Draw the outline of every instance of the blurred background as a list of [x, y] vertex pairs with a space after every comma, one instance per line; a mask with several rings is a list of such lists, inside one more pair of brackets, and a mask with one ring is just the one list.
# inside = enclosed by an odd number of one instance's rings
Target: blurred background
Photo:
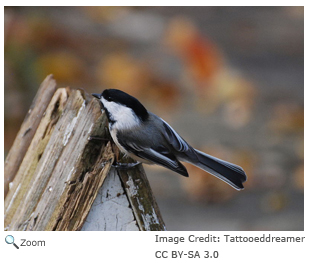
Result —
[[187, 165], [190, 177], [184, 178], [177, 174], [156, 166], [144, 166], [168, 230], [304, 230], [304, 11], [302, 7], [4, 7], [5, 27], [5, 154], [7, 154], [40, 84], [47, 75], [52, 73], [59, 87], [66, 86], [85, 89], [88, 93], [99, 92], [106, 88], [117, 88], [136, 96], [147, 108], [167, 121], [193, 146], [215, 156], [242, 166], [248, 175], [245, 190], [239, 192], [217, 179], [194, 167]]

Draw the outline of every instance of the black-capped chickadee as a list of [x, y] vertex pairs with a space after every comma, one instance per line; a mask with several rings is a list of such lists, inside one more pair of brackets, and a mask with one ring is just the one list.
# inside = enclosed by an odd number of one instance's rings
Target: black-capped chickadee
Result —
[[188, 162], [213, 175], [227, 183], [239, 191], [244, 188], [242, 183], [246, 181], [247, 177], [243, 169], [239, 166], [222, 160], [195, 149], [186, 142], [169, 124], [159, 117], [147, 110], [137, 99], [122, 91], [114, 89], [106, 89], [100, 94], [91, 94], [99, 100], [108, 118], [110, 133], [115, 143], [121, 151], [139, 162], [150, 164], [157, 164], [163, 166], [184, 176], [188, 177], [188, 173], [186, 169], [180, 161]]

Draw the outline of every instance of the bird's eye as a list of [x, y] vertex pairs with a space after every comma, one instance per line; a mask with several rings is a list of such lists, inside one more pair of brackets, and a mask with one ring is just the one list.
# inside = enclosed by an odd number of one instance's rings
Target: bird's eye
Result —
[[109, 96], [108, 95], [105, 99], [110, 102], [111, 100], [112, 102], [112, 98]]

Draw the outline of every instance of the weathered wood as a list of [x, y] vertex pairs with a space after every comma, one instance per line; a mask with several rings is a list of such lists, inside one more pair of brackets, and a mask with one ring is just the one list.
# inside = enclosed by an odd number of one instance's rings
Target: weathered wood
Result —
[[146, 231], [162, 231], [166, 230], [163, 220], [156, 202], [152, 192], [147, 178], [144, 170], [141, 164], [125, 171], [123, 170], [118, 170], [118, 173], [122, 181], [130, 203], [132, 208], [133, 208], [134, 214], [140, 229]]
[[[144, 170], [141, 164], [140, 164], [129, 169], [118, 169], [118, 174], [123, 184], [136, 219], [139, 226], [140, 230], [147, 231], [162, 231], [166, 230], [160, 211], [156, 202]], [[123, 157], [119, 161], [123, 163], [134, 161], [129, 158]], [[114, 150], [117, 152], [119, 150]]]
[[[46, 151], [45, 161], [42, 165], [40, 173], [46, 173], [50, 177], [45, 189], [40, 198], [40, 202], [33, 213], [33, 217], [36, 218], [33, 230], [43, 229], [46, 230], [53, 230], [62, 218], [67, 201], [69, 189], [74, 188], [76, 183], [84, 178], [86, 172], [93, 168], [94, 161], [88, 153], [87, 145], [91, 144], [88, 139], [93, 128], [95, 114], [97, 118], [100, 111], [98, 107], [96, 112], [93, 111], [93, 107], [97, 106], [94, 100], [90, 103], [85, 101], [80, 91], [73, 91], [64, 110], [63, 116], [58, 122], [56, 126], [57, 133], [51, 138], [49, 146]], [[50, 166], [54, 168], [50, 171]], [[52, 188], [52, 191], [47, 190]], [[93, 143], [91, 146], [94, 147]]]
[[4, 170], [4, 198], [7, 194], [9, 189], [9, 183], [13, 181], [20, 165], [28, 148], [35, 133], [43, 115], [51, 99], [55, 92], [56, 88], [56, 81], [54, 80], [52, 75], [48, 75], [45, 79], [41, 85], [34, 100], [31, 105], [29, 110], [12, 146], [5, 161]]
[[[102, 113], [99, 102], [80, 90], [72, 90], [68, 88], [59, 88], [55, 92], [42, 115], [36, 130], [25, 154], [20, 164], [5, 200], [5, 229], [12, 230], [165, 230], [164, 224], [144, 172], [141, 166], [126, 170], [120, 170], [110, 169], [115, 158], [120, 159], [119, 152], [113, 143], [108, 132], [106, 115]], [[89, 140], [90, 136], [104, 138], [104, 140]], [[98, 224], [101, 220], [105, 224]], [[115, 195], [111, 200], [111, 194]]]
[[105, 180], [103, 186], [99, 191], [98, 195], [95, 201], [81, 230], [84, 231], [107, 231], [111, 230], [128, 231], [139, 231], [140, 229], [137, 223], [125, 191], [122, 185], [116, 169], [113, 167]]
[[[24, 217], [29, 217], [32, 212], [31, 210], [26, 213], [24, 212], [29, 206], [33, 208], [36, 204], [36, 200], [40, 197], [40, 194], [44, 187], [49, 176], [41, 176], [41, 172], [36, 172], [43, 160], [42, 156], [53, 132], [56, 124], [66, 103], [68, 97], [68, 93], [66, 89], [58, 89], [54, 95], [46, 110], [27, 151], [17, 173], [5, 200], [4, 208], [5, 212], [4, 222], [6, 226], [10, 225], [12, 228], [16, 229], [15, 223], [22, 223], [19, 221], [25, 219], [20, 217], [21, 214]], [[30, 190], [35, 186], [38, 187], [34, 192]], [[53, 169], [52, 165], [48, 166], [44, 166], [48, 169]], [[13, 218], [16, 213], [15, 220]], [[16, 221], [18, 217], [20, 220]], [[55, 156], [58, 153], [54, 153]]]

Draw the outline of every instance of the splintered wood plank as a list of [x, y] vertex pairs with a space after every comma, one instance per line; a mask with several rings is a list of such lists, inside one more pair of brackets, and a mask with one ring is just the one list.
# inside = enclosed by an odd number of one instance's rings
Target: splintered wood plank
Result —
[[[121, 180], [129, 201], [134, 213], [137, 222], [140, 230], [145, 231], [165, 231], [166, 228], [156, 201], [151, 189], [150, 185], [142, 165], [140, 164], [128, 169], [117, 169], [118, 174]], [[128, 158], [119, 152], [119, 149], [114, 146], [114, 151], [116, 155], [116, 159], [119, 159], [119, 162], [123, 163], [134, 162], [131, 158]]]
[[[70, 120], [64, 119], [60, 119], [58, 123], [59, 127], [56, 138], [52, 142], [51, 146], [57, 148], [63, 145], [64, 147], [57, 161], [53, 166], [49, 180], [32, 215], [31, 223], [29, 227], [32, 230], [74, 230], [75, 222], [81, 220], [73, 213], [79, 211], [77, 206], [72, 206], [72, 201], [74, 204], [76, 198], [86, 198], [77, 194], [84, 186], [83, 181], [88, 178], [86, 173], [93, 171], [95, 162], [96, 162], [101, 149], [102, 145], [95, 142], [89, 141], [89, 136], [95, 134], [103, 137], [105, 132], [101, 127], [106, 124], [105, 116], [101, 116], [101, 111], [99, 105], [93, 100], [87, 103], [79, 93], [80, 99], [80, 107], [77, 111], [74, 107], [67, 109], [73, 113], [74, 118]], [[46, 156], [46, 159], [49, 163], [52, 156]], [[109, 157], [108, 163], [114, 161]], [[102, 171], [105, 177], [106, 171]], [[63, 115], [67, 117], [69, 113]], [[44, 168], [49, 165], [44, 164]], [[72, 207], [76, 209], [72, 212]], [[47, 152], [53, 152], [53, 149]], [[97, 176], [94, 172], [93, 176]]]
[[[27, 205], [35, 207], [36, 203], [32, 203], [25, 197], [32, 193], [30, 189], [35, 181], [40, 178], [39, 174], [36, 171], [37, 167], [42, 161], [41, 157], [46, 148], [46, 147], [50, 140], [51, 135], [68, 99], [68, 94], [67, 89], [61, 88], [56, 91], [47, 108], [36, 130], [36, 132], [30, 144], [16, 175], [13, 182], [11, 183], [11, 187], [5, 199], [5, 203], [4, 207], [5, 215], [4, 220], [5, 228], [15, 228], [14, 224], [17, 223], [16, 218], [18, 218], [22, 211], [26, 209]], [[37, 198], [40, 196], [38, 195], [32, 198]], [[49, 179], [44, 177], [43, 180], [47, 180]], [[16, 213], [15, 221], [13, 218]], [[39, 178], [35, 178], [37, 174]], [[38, 193], [41, 189], [37, 189]]]
[[32, 103], [23, 123], [9, 152], [6, 158], [4, 166], [4, 196], [6, 196], [9, 190], [9, 183], [13, 181], [20, 165], [22, 161], [40, 122], [42, 117], [45, 113], [46, 109], [48, 106], [56, 90], [56, 81], [54, 80], [52, 75], [48, 75], [42, 83], [39, 89], [35, 98]]
[[104, 148], [103, 146], [100, 155], [102, 157], [97, 160], [92, 171], [86, 173], [86, 174], [82, 180], [79, 180], [73, 184], [69, 184], [65, 190], [63, 195], [65, 199], [65, 202], [59, 211], [58, 218], [61, 218], [56, 225], [48, 224], [52, 226], [52, 230], [80, 230], [84, 223], [92, 206], [105, 179], [110, 170], [112, 164], [114, 160], [114, 155], [111, 147], [109, 142]]
[[85, 222], [81, 230], [84, 231], [140, 231], [136, 221], [131, 207], [128, 199], [117, 172], [113, 167], [102, 185]]
[[130, 203], [139, 226], [140, 230], [147, 231], [165, 231], [166, 229], [160, 212], [157, 204], [154, 197], [147, 178], [144, 171], [142, 164], [135, 167], [127, 170], [118, 170], [118, 173], [122, 181]]
[[[162, 217], [146, 176], [141, 164], [132, 168], [118, 169], [112, 168], [105, 181], [93, 205], [82, 230], [122, 230], [131, 231], [135, 230], [150, 231], [154, 230], [158, 231], [162, 231], [166, 230]], [[116, 161], [123, 163], [131, 163], [133, 160], [124, 156], [114, 144], [112, 144]]]
[[[42, 120], [42, 128], [38, 129], [32, 144], [27, 153], [30, 158], [24, 158], [24, 163], [20, 168], [20, 176], [15, 177], [12, 190], [6, 198], [5, 213], [5, 228], [9, 230], [25, 230], [31, 228], [34, 230], [42, 230], [46, 229], [47, 225], [52, 229], [56, 227], [57, 223], [62, 216], [64, 205], [69, 203], [62, 194], [68, 189], [73, 193], [75, 187], [82, 179], [91, 177], [90, 175], [85, 176], [91, 169], [98, 158], [102, 147], [102, 142], [94, 142], [88, 140], [89, 136], [99, 136], [108, 138], [104, 128], [106, 125], [106, 116], [102, 115], [100, 107], [98, 103], [90, 98], [85, 99], [82, 91], [78, 90], [73, 90], [62, 110], [61, 103], [50, 103], [57, 105], [59, 111], [58, 114], [51, 106]], [[64, 90], [59, 88], [54, 97], [57, 98], [57, 94]], [[48, 125], [43, 125], [45, 116], [47, 120]], [[51, 116], [58, 116], [56, 120], [51, 120]], [[86, 216], [82, 215], [84, 221]], [[87, 204], [91, 204], [88, 199]]]
[[[132, 161], [122, 157], [118, 149], [112, 141], [107, 127], [108, 123], [106, 116], [102, 111], [99, 102], [82, 90], [76, 90], [68, 88], [58, 88], [54, 93], [40, 117], [34, 133], [25, 152], [21, 162], [16, 169], [16, 174], [13, 181], [10, 181], [10, 189], [5, 199], [4, 212], [4, 224], [5, 230], [112, 230], [166, 230], [163, 221], [143, 169], [141, 165], [125, 170], [116, 170], [111, 166], [115, 158], [121, 162]], [[37, 96], [35, 103], [40, 103], [45, 93], [40, 92]], [[9, 162], [19, 158], [11, 156]], [[26, 129], [23, 134], [26, 135], [31, 131]], [[14, 149], [11, 154], [20, 154]], [[33, 110], [38, 106], [34, 105]]]

